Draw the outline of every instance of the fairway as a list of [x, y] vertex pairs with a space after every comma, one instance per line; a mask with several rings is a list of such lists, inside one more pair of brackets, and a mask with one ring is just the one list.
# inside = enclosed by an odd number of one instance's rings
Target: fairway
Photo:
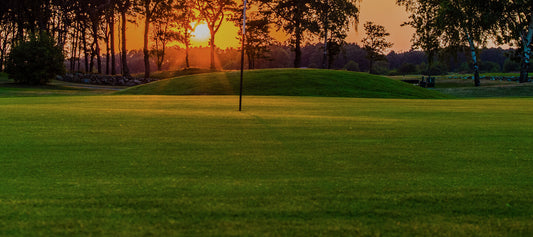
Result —
[[244, 97], [244, 112], [237, 112], [238, 96], [63, 96], [43, 97], [0, 98], [0, 236], [64, 236], [102, 236], [350, 236], [533, 236], [533, 98], [448, 100], [420, 100], [299, 97]]

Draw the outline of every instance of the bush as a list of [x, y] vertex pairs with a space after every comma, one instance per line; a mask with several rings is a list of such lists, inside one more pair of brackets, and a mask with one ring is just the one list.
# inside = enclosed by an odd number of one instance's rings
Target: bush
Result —
[[350, 71], [356, 71], [356, 72], [360, 71], [359, 64], [356, 62], [352, 60], [348, 62], [344, 67], [345, 70]]
[[6, 64], [6, 71], [11, 79], [18, 83], [35, 85], [48, 83], [52, 79], [53, 79], [58, 75], [65, 74], [64, 57], [62, 48], [56, 45], [55, 41], [45, 33], [43, 33], [38, 36], [31, 36], [29, 41], [21, 41], [13, 48], [8, 56]]

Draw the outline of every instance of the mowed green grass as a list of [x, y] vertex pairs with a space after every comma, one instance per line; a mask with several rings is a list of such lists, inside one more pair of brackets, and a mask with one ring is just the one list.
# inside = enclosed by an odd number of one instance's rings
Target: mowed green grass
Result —
[[[263, 70], [250, 70], [244, 72], [244, 95], [253, 95], [304, 96], [335, 97], [380, 98], [409, 98], [422, 99], [445, 98], [451, 97], [436, 91], [428, 90], [405, 83], [380, 76], [363, 73], [333, 70], [307, 69], [265, 69]], [[177, 77], [159, 81], [127, 89], [117, 93], [124, 95], [238, 95], [240, 87], [240, 71], [228, 71], [224, 72], [208, 73]]]
[[293, 97], [244, 97], [244, 112], [237, 112], [238, 97], [233, 96], [101, 96], [77, 97], [0, 98], [0, 236], [70, 236], [75, 235], [136, 236], [385, 236], [533, 236], [533, 137], [533, 99], [417, 100]]

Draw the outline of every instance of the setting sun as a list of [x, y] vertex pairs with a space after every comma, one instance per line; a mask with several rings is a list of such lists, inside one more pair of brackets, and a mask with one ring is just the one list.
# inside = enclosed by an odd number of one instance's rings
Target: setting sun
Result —
[[210, 32], [208, 27], [207, 24], [203, 23], [197, 25], [192, 34], [193, 37], [191, 39], [192, 42], [198, 44], [207, 44], [209, 40], [210, 36]]

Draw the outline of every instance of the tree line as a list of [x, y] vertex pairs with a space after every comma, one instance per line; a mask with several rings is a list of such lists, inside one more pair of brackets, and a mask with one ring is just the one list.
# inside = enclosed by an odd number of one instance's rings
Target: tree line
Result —
[[[168, 44], [174, 40], [185, 45], [186, 67], [190, 67], [188, 53], [194, 28], [201, 22], [206, 22], [210, 32], [210, 68], [215, 69], [216, 36], [224, 22], [231, 21], [238, 25], [242, 18], [242, 2], [234, 0], [8, 0], [0, 5], [0, 65], [3, 65], [7, 54], [18, 42], [26, 40], [30, 37], [45, 32], [57, 42], [64, 50], [70, 71], [79, 71], [130, 75], [130, 70], [128, 66], [127, 23], [131, 22], [143, 25], [143, 56], [145, 77], [149, 77], [151, 70], [150, 58], [154, 58], [159, 69], [164, 61]], [[350, 26], [357, 22], [358, 18], [357, 0], [250, 0], [248, 6], [251, 10], [245, 37], [245, 47], [249, 62], [253, 65], [256, 60], [264, 56], [273, 40], [270, 34], [271, 28], [285, 31], [289, 36], [288, 44], [294, 51], [293, 67], [301, 67], [301, 46], [310, 38], [323, 39], [324, 44], [329, 46], [324, 47], [323, 64], [337, 52], [335, 48], [343, 43]]]
[[530, 64], [532, 42], [533, 38], [533, 0], [485, 0], [481, 1], [475, 0], [397, 0], [397, 4], [405, 7], [410, 14], [409, 22], [404, 23], [413, 27], [416, 31], [413, 40], [413, 47], [424, 51], [428, 57], [428, 68], [432, 65], [436, 55], [454, 53], [461, 49], [470, 51], [476, 87], [480, 85], [479, 74], [479, 49], [487, 45], [489, 41], [505, 44], [518, 48], [519, 56], [521, 60], [520, 77], [520, 82], [528, 82], [528, 68]]
[[[215, 68], [216, 37], [223, 22], [229, 21], [239, 25], [242, 18], [242, 2], [235, 0], [6, 0], [0, 7], [0, 69], [2, 69], [7, 55], [17, 43], [41, 32], [46, 32], [62, 47], [68, 61], [69, 71], [79, 71], [130, 75], [126, 32], [128, 22], [143, 23], [143, 57], [145, 78], [150, 76], [152, 58], [158, 68], [162, 68], [169, 42], [180, 41], [185, 47], [185, 67], [189, 67], [189, 50], [192, 33], [199, 22], [205, 22], [211, 34], [209, 42], [210, 52], [210, 68]], [[470, 52], [471, 66], [475, 76], [475, 84], [479, 86], [479, 51], [492, 41], [517, 48], [515, 57], [520, 57], [521, 82], [527, 81], [533, 38], [533, 0], [397, 0], [397, 4], [404, 7], [411, 14], [406, 24], [417, 30], [413, 38], [413, 49], [421, 50], [426, 53], [426, 72], [431, 75], [433, 65], [443, 61], [439, 56], [456, 54], [461, 50]], [[270, 32], [274, 30], [283, 30], [290, 38], [282, 45], [291, 49], [292, 67], [305, 67], [302, 49], [307, 43], [321, 41], [323, 53], [314, 56], [320, 58], [319, 68], [330, 68], [335, 66], [335, 61], [347, 46], [345, 40], [349, 28], [358, 22], [358, 0], [250, 0], [248, 22], [245, 38], [245, 47], [251, 69], [259, 62], [265, 62], [266, 53], [272, 50], [273, 39]], [[384, 50], [392, 45], [382, 39], [388, 35], [382, 26], [365, 23], [365, 31], [371, 36], [363, 39], [363, 47], [366, 51], [367, 62], [371, 64], [391, 57], [385, 57]], [[371, 71], [373, 66], [360, 66]]]
[[[418, 75], [422, 74], [441, 75], [451, 73], [467, 74], [471, 72], [472, 64], [469, 54], [460, 53], [453, 57], [438, 57], [434, 59], [430, 68], [428, 69], [427, 56], [424, 52], [417, 50], [402, 52], [392, 51], [381, 56], [379, 60], [373, 62], [372, 71], [367, 50], [361, 45], [346, 42], [335, 56], [331, 58], [331, 64], [328, 59], [329, 66], [333, 69], [341, 69], [362, 72], [370, 72], [382, 75]], [[520, 64], [514, 56], [517, 51], [513, 49], [491, 48], [483, 48], [478, 51], [479, 72], [483, 73], [520, 72]], [[276, 44], [268, 47], [268, 57], [256, 58], [255, 69], [274, 68], [289, 68], [294, 67], [294, 52], [289, 45]], [[302, 58], [300, 67], [311, 68], [323, 68], [323, 43], [307, 44], [301, 48]], [[228, 70], [240, 70], [240, 48], [228, 48], [223, 50], [217, 50], [216, 66], [221, 69]], [[177, 46], [168, 47], [168, 55], [165, 59], [162, 69], [166, 71], [180, 70], [185, 67], [185, 48]], [[189, 51], [189, 62], [196, 67], [209, 68], [210, 64], [209, 57], [210, 47], [191, 47]], [[143, 50], [130, 50], [128, 54], [128, 61], [132, 67], [132, 73], [144, 73]], [[156, 67], [156, 62], [152, 59], [152, 67]]]

